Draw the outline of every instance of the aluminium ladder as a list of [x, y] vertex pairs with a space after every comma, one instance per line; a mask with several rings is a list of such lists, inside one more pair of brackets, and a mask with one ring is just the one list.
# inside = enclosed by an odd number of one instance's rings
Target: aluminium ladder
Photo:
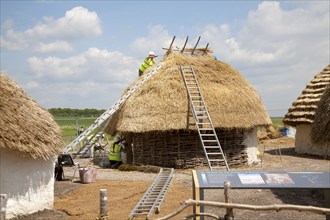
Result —
[[196, 76], [194, 70], [192, 66], [184, 66], [180, 65], [180, 69], [184, 80], [185, 85], [187, 90], [195, 124], [200, 138], [209, 167], [212, 172], [213, 169], [222, 168], [220, 169], [226, 168], [229, 172], [229, 169], [226, 158], [223, 152], [208, 111], [203, 98]]
[[141, 219], [150, 219], [150, 218], [153, 213], [159, 213], [161, 204], [172, 181], [174, 173], [174, 169], [172, 168], [161, 168], [159, 173], [151, 185], [130, 213], [129, 218], [131, 220], [134, 218]]
[[[107, 110], [98, 118], [95, 121], [92, 125], [77, 137], [62, 150], [62, 153], [67, 153], [75, 146], [83, 140], [96, 129], [98, 129], [97, 131], [101, 130], [105, 124], [106, 121], [119, 109], [120, 105], [126, 101], [128, 97], [132, 94], [147, 80], [162, 67], [163, 63], [159, 63], [153, 70], [148, 73], [136, 84], [123, 95], [116, 103], [112, 105], [112, 107]], [[85, 146], [78, 151], [76, 155], [81, 151], [82, 151]], [[92, 139], [96, 133], [91, 137]]]

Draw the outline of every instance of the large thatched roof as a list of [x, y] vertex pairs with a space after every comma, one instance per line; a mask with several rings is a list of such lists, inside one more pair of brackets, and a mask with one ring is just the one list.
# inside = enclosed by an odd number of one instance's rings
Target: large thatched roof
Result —
[[314, 78], [306, 87], [302, 92], [302, 93], [292, 105], [289, 109], [283, 121], [286, 125], [295, 126], [299, 124], [309, 124], [313, 123], [316, 110], [319, 102], [327, 86], [330, 85], [330, 65], [326, 66], [321, 72], [314, 76]]
[[[165, 56], [162, 61], [164, 66], [159, 70], [147, 81], [133, 93], [108, 122], [104, 130], [109, 133], [120, 132], [134, 132], [165, 131], [186, 129], [189, 127], [187, 117], [189, 112], [188, 97], [182, 76], [179, 70], [179, 65], [193, 65], [204, 99], [215, 127], [226, 129], [236, 128], [247, 129], [257, 126], [270, 124], [271, 121], [257, 93], [242, 76], [239, 72], [231, 67], [227, 64], [213, 59], [211, 55], [207, 53], [203, 55], [199, 54], [193, 56], [185, 54], [172, 52]], [[129, 87], [129, 88], [142, 79], [140, 78]], [[146, 71], [151, 71], [155, 66]]]
[[330, 84], [326, 89], [324, 93], [321, 98], [316, 111], [314, 122], [312, 125], [311, 138], [313, 142], [319, 144], [323, 144], [328, 143], [329, 145], [328, 146], [330, 147]]
[[53, 119], [50, 113], [42, 107], [19, 87], [16, 83], [8, 78], [4, 74], [0, 73], [0, 150], [5, 148], [14, 150], [29, 154], [34, 158], [38, 158], [49, 159], [52, 155], [56, 155], [60, 152], [63, 145], [60, 128]]

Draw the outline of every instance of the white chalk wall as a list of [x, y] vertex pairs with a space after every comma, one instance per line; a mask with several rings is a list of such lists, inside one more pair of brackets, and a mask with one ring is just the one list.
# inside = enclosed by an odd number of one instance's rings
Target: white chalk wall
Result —
[[311, 130], [311, 125], [307, 125], [301, 124], [303, 125], [299, 125], [296, 127], [295, 144], [295, 151], [298, 153], [305, 154], [309, 154], [323, 156], [327, 155], [330, 156], [330, 143], [322, 145], [319, 145], [311, 142], [311, 136], [310, 138]]
[[260, 162], [257, 156], [258, 145], [257, 128], [255, 128], [250, 132], [245, 132], [244, 135], [244, 139], [243, 143], [246, 147], [246, 152], [248, 157], [247, 160], [248, 165], [257, 164]]
[[0, 149], [0, 193], [8, 195], [6, 218], [12, 218], [16, 216], [28, 214], [46, 209], [53, 209], [54, 195], [54, 160], [50, 160], [46, 161], [41, 159], [33, 159], [30, 155], [21, 153], [17, 151], [6, 149]]

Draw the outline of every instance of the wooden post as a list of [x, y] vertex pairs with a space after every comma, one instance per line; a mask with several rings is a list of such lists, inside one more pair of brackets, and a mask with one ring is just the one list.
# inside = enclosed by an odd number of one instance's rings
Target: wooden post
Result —
[[192, 51], [191, 55], [193, 55], [196, 48], [201, 38], [201, 37], [200, 35], [195, 46]]
[[[225, 181], [227, 182], [224, 182], [224, 188], [225, 202], [227, 203], [231, 203], [231, 186], [229, 181]], [[227, 208], [226, 211], [225, 217], [224, 215], [225, 220], [232, 220], [234, 219], [234, 215], [233, 210], [232, 208]]]
[[0, 199], [1, 209], [1, 213], [0, 220], [5, 220], [6, 218], [6, 212], [7, 198], [8, 200], [7, 194], [2, 194], [0, 195], [1, 201]]
[[188, 36], [187, 35], [185, 43], [181, 51], [181, 53], [183, 53], [186, 46], [188, 40]]
[[100, 219], [105, 220], [109, 219], [108, 218], [107, 214], [108, 210], [108, 196], [107, 189], [100, 189]]
[[[192, 186], [193, 194], [193, 199], [199, 201], [200, 199], [200, 189], [198, 180], [196, 172], [196, 170], [192, 170], [192, 180], [193, 188]], [[200, 214], [200, 207], [201, 209], [200, 205], [194, 205], [193, 208], [193, 213], [196, 214]], [[194, 220], [198, 220], [201, 218], [198, 216], [194, 218]]]
[[[330, 189], [326, 189], [324, 190], [325, 198], [325, 208], [330, 208]], [[330, 220], [330, 214], [329, 214], [327, 215], [326, 216], [326, 220]]]

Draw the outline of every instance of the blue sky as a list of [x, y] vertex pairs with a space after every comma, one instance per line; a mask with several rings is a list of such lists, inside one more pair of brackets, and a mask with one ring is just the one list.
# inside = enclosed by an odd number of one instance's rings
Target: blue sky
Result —
[[63, 107], [76, 108], [108, 108], [117, 100], [124, 89], [137, 78], [137, 69], [147, 53], [152, 50], [159, 54], [158, 61], [164, 53], [162, 47], [168, 46], [173, 36], [176, 35], [176, 46], [182, 46], [187, 35], [192, 43], [201, 35], [200, 45], [205, 46], [207, 42], [219, 59], [229, 64], [240, 72], [257, 91], [271, 116], [282, 116], [305, 87], [308, 82], [330, 62], [329, 51], [329, 34], [330, 28], [329, 1], [46, 1], [1, 1], [1, 72], [18, 83], [30, 95], [45, 108]]

